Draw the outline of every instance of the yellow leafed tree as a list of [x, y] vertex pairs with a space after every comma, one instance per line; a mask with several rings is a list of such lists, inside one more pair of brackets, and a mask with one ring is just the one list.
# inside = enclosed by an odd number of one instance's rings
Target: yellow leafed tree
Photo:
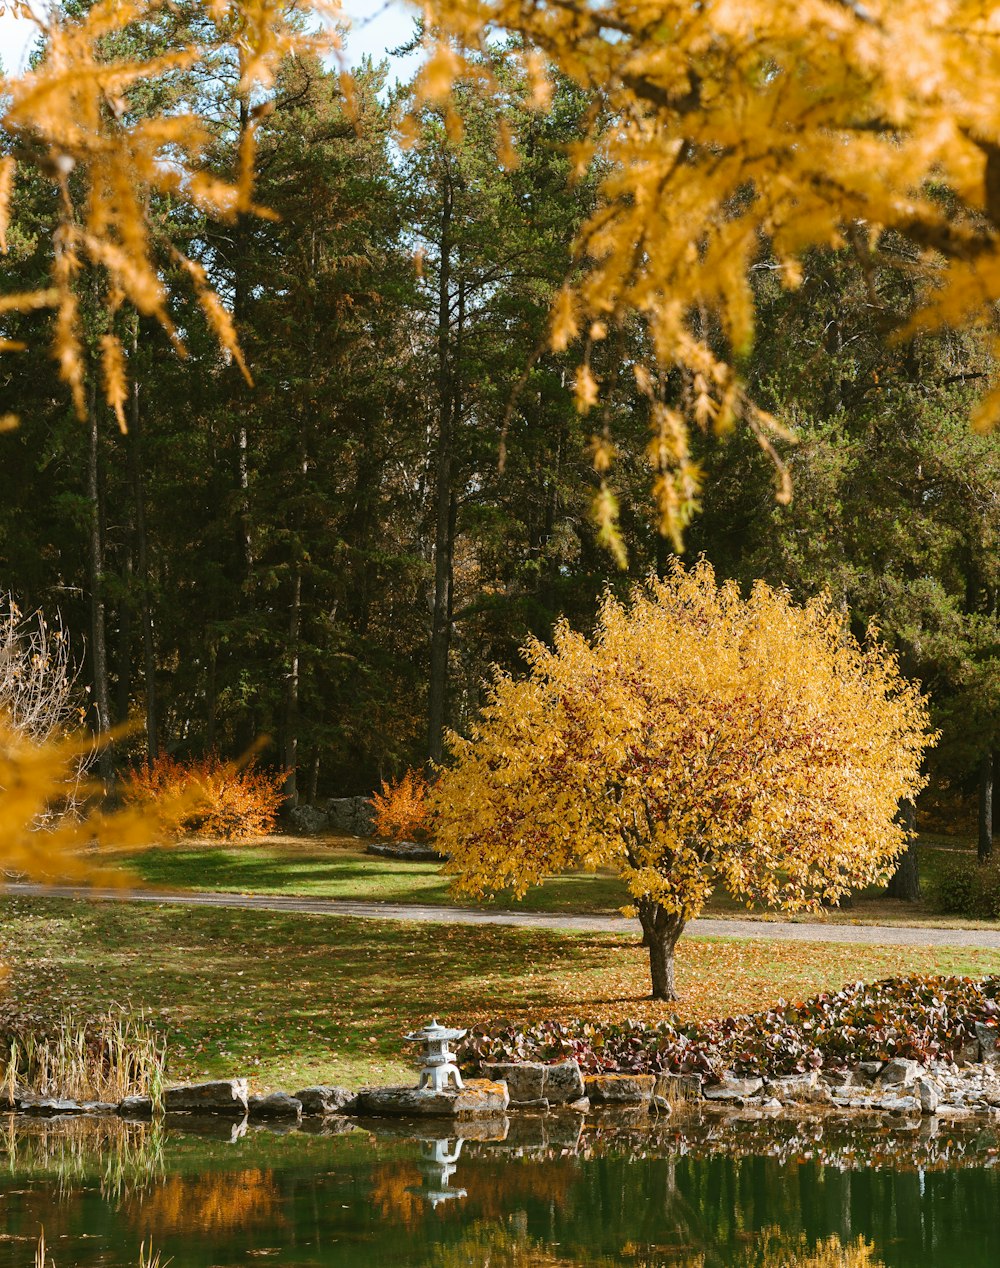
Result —
[[614, 866], [628, 885], [649, 946], [653, 998], [675, 999], [674, 950], [680, 934], [720, 882], [735, 896], [788, 909], [811, 909], [856, 887], [886, 880], [907, 841], [896, 815], [899, 803], [921, 790], [921, 756], [932, 740], [925, 700], [875, 638], [861, 647], [823, 598], [801, 606], [760, 582], [745, 600], [733, 583], [720, 585], [704, 562], [688, 572], [678, 563], [666, 578], [636, 588], [628, 605], [606, 596], [592, 640], [560, 623], [551, 649], [536, 640], [524, 649], [531, 671], [522, 679], [500, 676], [472, 737], [449, 739], [453, 762], [442, 774], [436, 795], [436, 838], [460, 891], [481, 896], [508, 887], [521, 897], [531, 885], [568, 868]]
[[[790, 288], [799, 285], [808, 248], [838, 246], [853, 249], [871, 280], [878, 258], [927, 280], [911, 329], [992, 324], [1000, 291], [1000, 9], [984, 0], [577, 0], [425, 0], [442, 42], [425, 71], [425, 93], [438, 96], [456, 61], [446, 43], [481, 49], [498, 28], [521, 36], [540, 105], [546, 103], [546, 62], [594, 96], [595, 118], [612, 122], [581, 139], [574, 156], [581, 171], [596, 157], [606, 172], [602, 203], [577, 240], [578, 269], [553, 311], [552, 342], [560, 349], [579, 336], [585, 341], [577, 398], [589, 410], [603, 390], [589, 371], [589, 343], [612, 336], [627, 313], [638, 311], [647, 321], [658, 366], [638, 376], [651, 402], [650, 460], [663, 528], [677, 538], [697, 502], [700, 476], [688, 448], [688, 424], [723, 432], [741, 417], [779, 464], [781, 497], [791, 496], [786, 474], [773, 445], [785, 429], [746, 397], [737, 369], [754, 336], [753, 268], [773, 268]], [[985, 429], [1000, 416], [1000, 389], [989, 389], [975, 418]], [[604, 498], [605, 516], [614, 516], [614, 499]]]

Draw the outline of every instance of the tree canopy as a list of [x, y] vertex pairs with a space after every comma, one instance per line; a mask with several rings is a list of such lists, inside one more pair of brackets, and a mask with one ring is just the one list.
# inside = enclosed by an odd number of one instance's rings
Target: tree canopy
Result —
[[897, 806], [922, 788], [921, 761], [932, 737], [924, 699], [874, 637], [862, 647], [845, 629], [842, 615], [821, 598], [797, 607], [786, 594], [759, 582], [745, 600], [734, 583], [718, 585], [710, 565], [702, 562], [689, 571], [679, 565], [634, 591], [627, 605], [607, 595], [592, 640], [558, 624], [551, 648], [536, 641], [527, 645], [528, 677], [501, 676], [469, 739], [452, 736], [453, 765], [444, 768], [436, 797], [436, 839], [460, 892], [482, 895], [507, 887], [521, 897], [531, 885], [570, 867], [614, 866], [629, 886], [649, 944], [654, 998], [674, 998], [673, 948], [686, 923], [698, 914], [718, 883], [738, 897], [791, 909], [815, 908], [822, 901], [835, 902], [852, 888], [885, 880], [907, 843]]

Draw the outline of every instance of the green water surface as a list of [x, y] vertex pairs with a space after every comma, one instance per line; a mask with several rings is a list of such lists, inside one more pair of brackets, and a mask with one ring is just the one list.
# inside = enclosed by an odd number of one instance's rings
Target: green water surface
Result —
[[33, 1265], [40, 1226], [55, 1267], [137, 1265], [143, 1240], [179, 1268], [268, 1263], [287, 1265], [489, 1265], [494, 1268], [535, 1265], [808, 1265], [812, 1268], [915, 1268], [1000, 1266], [1000, 1140], [991, 1126], [849, 1125], [824, 1120], [778, 1123], [715, 1117], [706, 1120], [549, 1117], [462, 1128], [481, 1139], [434, 1136], [449, 1129], [373, 1122], [339, 1133], [247, 1131], [214, 1125], [199, 1136], [194, 1123], [161, 1129], [135, 1124], [8, 1120], [0, 1128], [0, 1265]]

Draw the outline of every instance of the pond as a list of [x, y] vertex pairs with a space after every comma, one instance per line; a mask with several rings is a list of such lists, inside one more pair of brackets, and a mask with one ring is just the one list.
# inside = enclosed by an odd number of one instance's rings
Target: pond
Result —
[[154, 1127], [115, 1120], [0, 1120], [0, 1265], [32, 1265], [40, 1225], [57, 1268], [137, 1266], [143, 1240], [180, 1268], [267, 1262], [285, 1265], [484, 1265], [501, 1268], [525, 1265], [675, 1265], [693, 1268], [803, 1264], [815, 1268], [931, 1268], [935, 1265], [983, 1266], [1000, 1264], [1000, 1139], [994, 1126], [839, 1121], [828, 1118], [776, 1121], [736, 1115], [657, 1119], [619, 1116], [526, 1116], [449, 1129], [380, 1122], [285, 1133], [215, 1124]]

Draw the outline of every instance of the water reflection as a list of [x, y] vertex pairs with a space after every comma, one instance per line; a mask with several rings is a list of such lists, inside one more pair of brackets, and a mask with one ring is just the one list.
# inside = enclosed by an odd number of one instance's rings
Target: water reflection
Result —
[[951, 1129], [872, 1120], [862, 1128], [828, 1118], [778, 1122], [743, 1114], [658, 1121], [647, 1116], [563, 1114], [434, 1127], [373, 1120], [284, 1135], [254, 1128], [238, 1140], [110, 1120], [6, 1121], [0, 1135], [0, 1264], [31, 1264], [26, 1251], [42, 1222], [60, 1268], [136, 1265], [142, 1239], [187, 1268], [239, 1264], [261, 1255], [287, 1265], [431, 1265], [551, 1266], [715, 1268], [922, 1268], [959, 1264], [973, 1268], [1000, 1263], [998, 1136], [990, 1123]]

